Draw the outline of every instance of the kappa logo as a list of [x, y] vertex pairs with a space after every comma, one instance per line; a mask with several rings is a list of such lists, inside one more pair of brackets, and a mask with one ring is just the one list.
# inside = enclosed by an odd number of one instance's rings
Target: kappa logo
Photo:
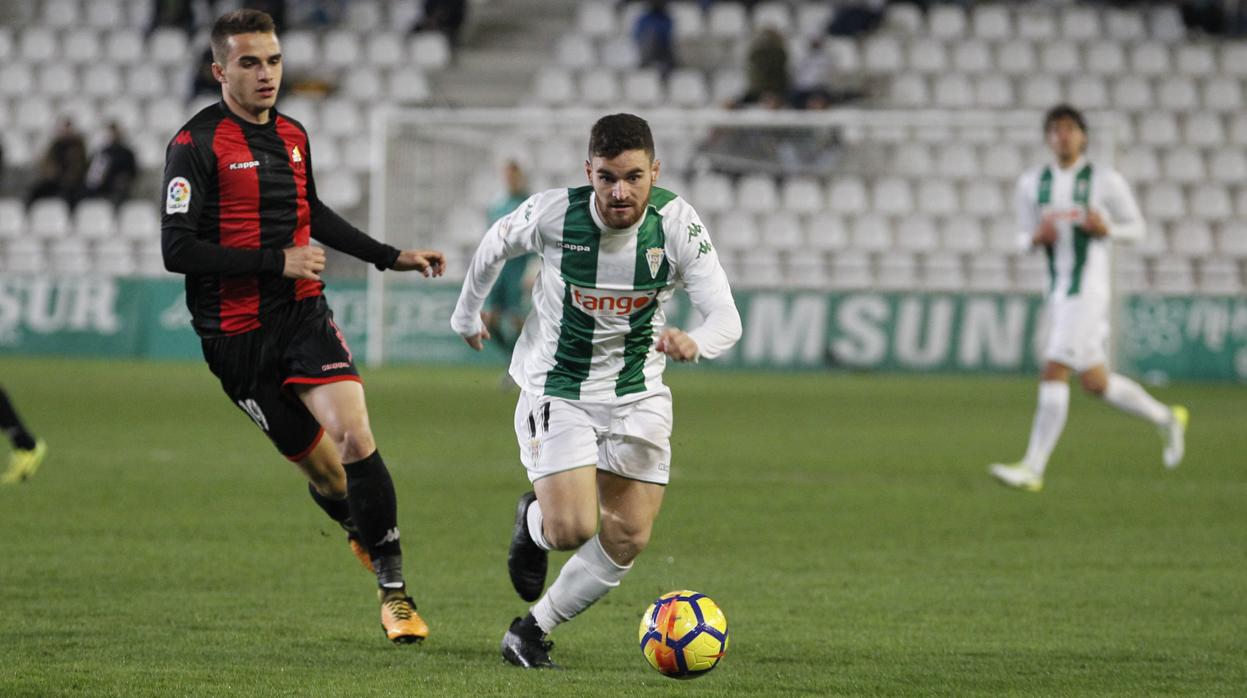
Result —
[[181, 130], [173, 140], [173, 144], [178, 145], [188, 145], [192, 144], [192, 137], [188, 130]]
[[228, 167], [229, 170], [243, 170], [255, 168], [260, 164], [258, 160], [251, 160], [251, 161], [231, 163]]
[[559, 242], [558, 246], [562, 249], [575, 252], [591, 252], [592, 250], [591, 246], [587, 245], [563, 242]]
[[636, 291], [614, 291], [584, 288], [573, 285], [571, 294], [573, 305], [590, 316], [611, 316], [620, 317], [627, 316], [652, 304], [658, 295], [658, 290]]
[[400, 533], [398, 527], [390, 528], [385, 534], [384, 537], [375, 543], [373, 547], [384, 545], [388, 543], [400, 541]]
[[190, 182], [185, 177], [174, 177], [168, 184], [165, 212], [169, 214], [184, 213], [188, 212], [191, 199], [192, 191]]

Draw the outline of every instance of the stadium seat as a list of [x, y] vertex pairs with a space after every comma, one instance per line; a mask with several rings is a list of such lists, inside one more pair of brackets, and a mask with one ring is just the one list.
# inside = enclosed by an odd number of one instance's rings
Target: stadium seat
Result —
[[43, 241], [32, 238], [18, 238], [10, 240], [6, 246], [6, 256], [4, 268], [8, 271], [16, 273], [43, 273], [47, 268], [47, 261], [44, 254]]
[[57, 239], [48, 245], [49, 268], [51, 272], [67, 275], [81, 275], [90, 272], [92, 266], [90, 253], [86, 241], [78, 238]]
[[1215, 151], [1211, 156], [1209, 172], [1214, 181], [1224, 184], [1239, 184], [1247, 180], [1247, 157], [1240, 149], [1223, 148]]
[[15, 97], [29, 98], [34, 90], [35, 84], [34, 73], [30, 65], [18, 62], [6, 62], [0, 69], [0, 95]]
[[1235, 145], [1247, 145], [1247, 113], [1237, 113], [1239, 114], [1227, 115], [1228, 123], [1228, 132], [1229, 142]]
[[171, 93], [167, 88], [167, 77], [160, 67], [152, 63], [137, 63], [125, 69], [126, 91], [128, 97], [149, 98], [156, 98]]
[[102, 49], [99, 32], [89, 28], [78, 28], [66, 34], [63, 58], [76, 65], [88, 65], [100, 60], [102, 53]]
[[1221, 73], [1226, 76], [1242, 78], [1247, 76], [1247, 45], [1240, 41], [1225, 41], [1220, 43], [1218, 61]]
[[1019, 176], [1027, 165], [1022, 159], [1022, 155], [1018, 147], [1010, 143], [998, 142], [985, 147], [982, 160], [983, 174], [996, 179], [1012, 182]]
[[1219, 254], [1226, 255], [1240, 260], [1247, 259], [1247, 222], [1240, 219], [1223, 222], [1217, 227], [1216, 248]]
[[982, 173], [975, 147], [970, 144], [962, 142], [950, 142], [936, 149], [935, 175], [955, 179], [972, 179], [980, 177]]
[[454, 207], [448, 211], [441, 231], [439, 231], [440, 239], [436, 242], [450, 246], [473, 246], [478, 245], [489, 226], [485, 215], [482, 209], [463, 207]]
[[679, 0], [668, 5], [668, 11], [672, 18], [675, 37], [678, 41], [700, 39], [706, 31], [704, 12], [698, 3], [686, 0]]
[[641, 61], [639, 47], [629, 36], [619, 36], [606, 41], [601, 50], [601, 66], [619, 71], [633, 70], [639, 66]]
[[1081, 74], [1070, 79], [1068, 86], [1068, 98], [1071, 103], [1078, 105], [1078, 108], [1090, 111], [1107, 109], [1110, 104], [1108, 90], [1105, 80], [1098, 75], [1088, 74]]
[[158, 240], [142, 241], [137, 245], [136, 258], [136, 276], [148, 278], [158, 278], [176, 276], [165, 268], [161, 247]]
[[64, 200], [57, 198], [44, 198], [33, 202], [28, 209], [28, 220], [29, 232], [34, 236], [40, 238], [64, 238], [70, 230], [70, 218], [69, 207]]
[[1118, 160], [1117, 167], [1130, 182], [1147, 183], [1157, 181], [1160, 177], [1160, 165], [1154, 149], [1147, 145], [1138, 144], [1127, 148]]
[[381, 3], [377, 0], [352, 0], [345, 6], [345, 25], [358, 33], [367, 33], [371, 34], [376, 30], [382, 29], [383, 23], [383, 14]]
[[996, 65], [997, 69], [1009, 75], [1018, 76], [1026, 76], [1033, 75], [1037, 68], [1034, 50], [1030, 43], [1017, 41], [1001, 43], [998, 47]]
[[960, 256], [954, 253], [937, 251], [924, 255], [922, 266], [922, 275], [923, 287], [929, 290], [940, 291], [963, 291], [967, 283]]
[[9, 128], [6, 132], [0, 132], [4, 149], [5, 166], [22, 167], [30, 166], [37, 155], [42, 155], [35, 152], [36, 145], [25, 133]]
[[707, 173], [699, 176], [692, 182], [691, 201], [696, 201], [698, 209], [713, 212], [726, 211], [735, 207], [735, 196], [731, 182], [723, 174]]
[[662, 78], [656, 69], [641, 69], [625, 72], [623, 82], [623, 101], [628, 104], [646, 108], [665, 104], [665, 99]]
[[1163, 174], [1166, 179], [1185, 184], [1192, 184], [1203, 181], [1206, 175], [1203, 159], [1198, 150], [1185, 146], [1175, 146], [1166, 152], [1163, 162]]
[[841, 250], [848, 246], [848, 228], [842, 217], [825, 211], [807, 217], [804, 226], [805, 244], [810, 250], [819, 252]]
[[929, 147], [924, 143], [907, 140], [896, 146], [892, 154], [891, 163], [893, 169], [898, 172], [903, 172], [910, 176], [920, 177], [929, 175], [934, 173], [934, 163]]
[[888, 3], [884, 8], [884, 13], [880, 27], [880, 31], [906, 37], [915, 37], [925, 33], [925, 22], [922, 12], [918, 7], [905, 3]]
[[1175, 61], [1178, 72], [1190, 78], [1199, 78], [1215, 74], [1217, 70], [1216, 58], [1212, 45], [1190, 43], [1175, 47]]
[[1147, 38], [1147, 30], [1141, 14], [1138, 9], [1110, 8], [1105, 11], [1104, 19], [1105, 23], [1105, 30], [1109, 38], [1122, 42], [1138, 42]]
[[878, 179], [873, 186], [872, 205], [871, 210], [885, 215], [896, 216], [906, 216], [914, 210], [914, 198], [912, 189], [908, 181], [900, 177], [892, 176]]
[[784, 256], [784, 281], [786, 286], [799, 289], [818, 289], [826, 287], [830, 273], [823, 255], [819, 254], [813, 254], [803, 251], [799, 253], [789, 253]]
[[736, 68], [722, 68], [715, 72], [711, 84], [712, 99], [719, 104], [735, 100], [743, 95], [747, 87], [746, 77], [742, 69]]
[[967, 283], [968, 288], [975, 291], [994, 292], [1003, 292], [1011, 289], [1010, 273], [1007, 259], [1001, 255], [985, 253], [968, 255], [969, 265]]
[[1198, 261], [1199, 273], [1199, 292], [1214, 295], [1241, 295], [1243, 291], [1243, 285], [1237, 262], [1229, 259], [1210, 258]]
[[918, 284], [917, 263], [914, 255], [907, 252], [892, 251], [878, 256], [875, 285], [880, 288], [888, 290], [907, 290], [915, 288]]
[[345, 99], [335, 99], [331, 98], [324, 101], [321, 107], [320, 121], [322, 132], [327, 135], [339, 137], [347, 137], [363, 131], [366, 125], [355, 102]]
[[894, 106], [919, 108], [928, 107], [931, 101], [926, 79], [921, 75], [909, 73], [904, 73], [895, 76], [891, 82], [890, 101]]
[[1163, 146], [1174, 145], [1180, 141], [1180, 132], [1176, 117], [1171, 113], [1160, 110], [1148, 112], [1139, 118], [1136, 138], [1138, 142], [1154, 146]]
[[993, 181], [989, 181], [981, 179], [973, 179], [966, 184], [961, 197], [964, 212], [973, 216], [988, 217], [1005, 215], [1007, 211], [1006, 200], [999, 185]]
[[895, 75], [904, 70], [904, 56], [901, 44], [896, 38], [884, 35], [874, 35], [865, 41], [862, 58], [863, 68], [869, 73], [879, 75]]
[[790, 250], [799, 252], [804, 240], [804, 234], [799, 217], [794, 213], [786, 211], [779, 211], [759, 217], [761, 228], [761, 241], [764, 246], [779, 250]]
[[1059, 76], [1066, 76], [1081, 72], [1083, 68], [1083, 61], [1078, 45], [1069, 40], [1059, 40], [1046, 43], [1042, 49], [1041, 62], [1041, 68], [1044, 72]]
[[945, 217], [939, 226], [940, 248], [951, 252], [966, 253], [983, 252], [985, 244], [985, 239], [983, 231], [978, 219], [963, 215]]
[[783, 271], [781, 256], [778, 251], [765, 248], [760, 248], [747, 251], [738, 251], [743, 267], [740, 274], [737, 278], [742, 281], [745, 287], [760, 288], [776, 288], [784, 284]]
[[698, 69], [684, 68], [677, 68], [671, 72], [668, 81], [668, 98], [672, 105], [689, 108], [699, 108], [706, 107], [709, 102], [709, 89], [704, 72]]
[[1186, 144], [1196, 146], [1211, 148], [1218, 148], [1226, 142], [1226, 135], [1220, 114], [1202, 111], [1186, 115], [1182, 123], [1183, 140]]
[[323, 37], [322, 51], [319, 57], [320, 62], [335, 70], [357, 68], [362, 61], [362, 50], [358, 35], [348, 30], [342, 29], [330, 29]]
[[949, 73], [938, 77], [935, 82], [934, 89], [935, 105], [940, 108], [959, 109], [969, 108], [975, 104], [975, 92], [969, 80], [965, 75], [957, 73]]
[[[311, 31], [294, 29], [283, 33], [281, 37], [281, 45], [284, 63], [292, 70], [303, 71], [312, 71], [313, 67], [321, 62], [321, 53], [320, 40], [317, 34]], [[380, 43], [386, 43], [383, 38]]]
[[749, 175], [744, 177], [738, 182], [736, 200], [737, 204], [741, 209], [756, 213], [768, 213], [777, 209], [779, 204], [779, 196], [775, 180], [771, 177], [766, 175]]
[[188, 37], [184, 31], [171, 27], [158, 27], [148, 36], [147, 49], [147, 56], [158, 64], [166, 66], [181, 66], [187, 63], [192, 54], [189, 48]]
[[88, 239], [97, 239], [114, 237], [117, 232], [115, 217], [115, 208], [111, 202], [103, 199], [85, 199], [78, 204], [72, 214], [72, 228], [73, 236]]
[[1162, 108], [1170, 111], [1184, 113], [1196, 110], [1199, 104], [1197, 92], [1192, 80], [1187, 77], [1171, 77], [1162, 81], [1157, 92], [1158, 104]]
[[[931, 36], [944, 40], [957, 40], [967, 35], [969, 27], [965, 9], [960, 6], [951, 4], [938, 4], [931, 7], [928, 11], [928, 30]], [[983, 38], [997, 38], [995, 37], [979, 37]]]
[[805, 215], [816, 213], [825, 208], [823, 188], [818, 180], [811, 177], [789, 177], [781, 185], [780, 193], [782, 209]]
[[15, 51], [12, 27], [0, 25], [0, 60], [7, 62], [15, 59]]
[[1014, 272], [1013, 277], [1015, 290], [1026, 292], [1033, 292], [1046, 291], [1050, 284], [1050, 279], [1048, 267], [1045, 255], [1037, 251], [1030, 251], [1013, 258]]
[[1017, 22], [1016, 28], [1018, 37], [1031, 42], [1047, 42], [1057, 38], [1058, 30], [1055, 14], [1048, 9], [1036, 9], [1032, 10], [1028, 8], [1019, 11], [1016, 18]]
[[1093, 74], [1108, 77], [1115, 77], [1127, 72], [1126, 58], [1121, 44], [1109, 41], [1093, 43], [1087, 47], [1086, 60], [1086, 70]]
[[1061, 8], [1059, 19], [1060, 35], [1065, 39], [1083, 42], [1090, 42], [1101, 37], [1102, 31], [1097, 10], [1093, 7], [1074, 5], [1067, 5]]
[[0, 198], [0, 239], [11, 239], [23, 236], [26, 231], [26, 208], [23, 201], [13, 198]]
[[561, 67], [571, 70], [583, 70], [596, 66], [598, 61], [594, 45], [587, 36], [576, 34], [564, 34], [558, 41], [556, 48], [556, 60]]
[[19, 55], [21, 59], [32, 64], [40, 64], [54, 59], [59, 55], [60, 47], [54, 31], [49, 27], [35, 25], [24, 28], [19, 35]]
[[406, 48], [403, 34], [393, 31], [379, 31], [370, 35], [365, 47], [367, 61], [374, 66], [390, 69], [405, 65], [407, 61]]
[[715, 3], [707, 10], [707, 32], [709, 36], [719, 39], [739, 40], [748, 35], [749, 31], [749, 21], [744, 7], [736, 3]]
[[737, 210], [731, 210], [718, 217], [717, 222], [713, 235], [714, 244], [722, 250], [737, 251], [752, 251], [762, 243], [756, 219], [752, 214]]
[[872, 287], [874, 283], [874, 277], [871, 266], [869, 255], [863, 252], [854, 250], [842, 250], [833, 254], [829, 270], [828, 287], [835, 289], [863, 289]]
[[1152, 290], [1160, 293], [1181, 294], [1189, 294], [1195, 289], [1194, 276], [1191, 261], [1185, 258], [1165, 256], [1154, 260], [1152, 268]]
[[1243, 96], [1238, 80], [1222, 76], [1210, 78], [1204, 81], [1202, 91], [1202, 103], [1206, 109], [1221, 113], [1232, 113], [1241, 111], [1243, 107]]
[[[320, 130], [318, 115], [319, 101], [305, 95], [296, 94], [282, 95], [280, 109], [282, 113], [299, 121], [309, 133], [314, 136], [318, 134]], [[320, 140], [316, 139], [317, 150], [320, 150]]]
[[579, 99], [588, 105], [596, 107], [604, 107], [616, 100], [621, 92], [621, 88], [616, 72], [607, 68], [599, 68], [584, 72], [579, 80]]
[[1147, 41], [1135, 45], [1131, 50], [1131, 62], [1132, 74], [1150, 77], [1159, 77], [1167, 75], [1171, 69], [1168, 47], [1164, 44], [1154, 41]]
[[886, 217], [873, 213], [867, 213], [853, 218], [849, 223], [849, 239], [850, 247], [857, 250], [872, 251], [885, 251], [893, 248], [893, 235], [890, 222]]
[[571, 73], [565, 69], [546, 66], [537, 74], [535, 94], [537, 101], [541, 104], [553, 106], [560, 106], [569, 104], [575, 101], [576, 91], [574, 79]]
[[1194, 185], [1190, 194], [1190, 207], [1193, 216], [1200, 220], [1218, 222], [1230, 219], [1233, 215], [1233, 205], [1228, 191], [1223, 187], [1216, 184], [1200, 182]]
[[127, 276], [136, 273], [137, 267], [131, 243], [127, 240], [118, 238], [109, 238], [97, 241], [93, 247], [91, 255], [94, 262], [94, 270], [98, 273], [113, 276]]
[[1113, 282], [1117, 293], [1136, 293], [1147, 290], [1149, 286], [1145, 263], [1133, 248], [1117, 247], [1114, 251], [1112, 268]]
[[757, 3], [753, 8], [752, 25], [755, 31], [761, 30], [769, 27], [777, 30], [786, 35], [791, 33], [793, 29], [793, 17], [788, 3], [774, 0], [770, 0]]
[[450, 41], [439, 31], [420, 31], [412, 37], [408, 54], [413, 63], [425, 70], [437, 70], [450, 65]]
[[160, 213], [156, 205], [146, 199], [133, 199], [123, 203], [119, 209], [117, 228], [119, 234], [126, 239], [137, 240], [160, 240]]
[[952, 60], [953, 68], [960, 73], [973, 74], [988, 73], [992, 71], [993, 67], [991, 50], [986, 42], [978, 40], [967, 40], [957, 43], [953, 49]]
[[864, 184], [860, 178], [852, 177], [838, 177], [833, 179], [829, 185], [828, 194], [828, 209], [832, 212], [839, 214], [864, 214], [868, 209], [867, 193]]
[[364, 199], [364, 193], [357, 176], [349, 172], [339, 170], [317, 175], [318, 183], [318, 194], [325, 203], [332, 208], [339, 211], [351, 209], [361, 204]]
[[183, 101], [172, 97], [159, 97], [149, 101], [145, 110], [145, 121], [148, 128], [158, 133], [173, 134], [184, 124], [189, 116], [186, 111]]
[[948, 216], [960, 212], [960, 208], [956, 190], [951, 182], [937, 179], [924, 181], [919, 188], [918, 197], [918, 211], [935, 216]]
[[57, 117], [49, 99], [42, 96], [33, 96], [17, 103], [14, 119], [19, 130], [38, 135], [36, 141], [45, 141], [50, 133], [50, 127]]
[[613, 3], [606, 0], [590, 0], [578, 3], [576, 23], [579, 31], [589, 36], [601, 37], [616, 34], [622, 31], [627, 32], [630, 28], [617, 26], [615, 9]]
[[850, 39], [833, 37], [825, 39], [824, 50], [832, 58], [833, 70], [841, 75], [855, 75], [862, 69], [862, 59], [856, 42]]
[[536, 163], [539, 170], [554, 175], [563, 176], [572, 174], [576, 164], [583, 163], [584, 159], [582, 151], [565, 137], [555, 136], [538, 141], [535, 149]]
[[1007, 7], [1002, 4], [976, 4], [973, 8], [973, 34], [976, 38], [993, 41], [1003, 41], [1012, 37], [1013, 33], [1012, 21]]
[[1021, 94], [1021, 101], [1024, 106], [1038, 110], [1045, 110], [1058, 103], [1063, 101], [1061, 85], [1058, 79], [1052, 75], [1036, 74], [1024, 79]]
[[984, 222], [983, 235], [984, 249], [1005, 254], [1017, 254], [1020, 248], [1019, 235], [1016, 223], [1012, 216], [989, 219]]
[[1174, 224], [1170, 232], [1170, 251], [1174, 254], [1190, 257], [1201, 257], [1212, 253], [1214, 249], [1212, 232], [1210, 226], [1201, 220], [1187, 219]]
[[931, 218], [919, 215], [905, 217], [897, 223], [896, 230], [896, 248], [913, 252], [926, 252], [934, 250], [939, 247], [940, 242], [936, 226]]
[[390, 96], [383, 83], [384, 72], [379, 70], [355, 70], [347, 69], [344, 73], [349, 75], [349, 79], [343, 79], [340, 83], [340, 93], [345, 95], [351, 99], [366, 103], [373, 104], [387, 101]]
[[982, 108], [995, 109], [1011, 108], [1015, 103], [1011, 81], [1004, 75], [989, 73], [978, 77], [974, 90], [974, 99], [975, 105]]
[[824, 35], [833, 15], [833, 8], [829, 3], [819, 2], [804, 2], [797, 5], [795, 13], [795, 22], [798, 31], [807, 36]]
[[1161, 181], [1148, 186], [1144, 191], [1144, 195], [1139, 198], [1146, 218], [1160, 221], [1173, 221], [1187, 216], [1186, 201], [1181, 189], [1177, 184]]
[[1114, 105], [1119, 109], [1134, 112], [1141, 112], [1149, 110], [1153, 107], [1153, 98], [1151, 88], [1148, 82], [1145, 78], [1135, 75], [1128, 75], [1121, 78], [1113, 84], [1112, 91]]
[[1157, 40], [1167, 42], [1177, 42], [1183, 40], [1186, 35], [1185, 23], [1177, 5], [1167, 4], [1160, 4], [1149, 7], [1149, 25], [1150, 35]]
[[[128, 66], [139, 62], [143, 58], [145, 51], [145, 42], [142, 33], [135, 29], [127, 28], [120, 28], [114, 25], [110, 25], [105, 45], [105, 57], [111, 63], [123, 66]], [[283, 53], [285, 53], [287, 37], [284, 35], [282, 39]], [[91, 2], [88, 7], [93, 8], [102, 3]]]
[[946, 72], [948, 67], [948, 58], [942, 43], [933, 39], [920, 39], [912, 42], [908, 45], [908, 68], [912, 71], [925, 74], [941, 74]]
[[85, 96], [99, 98], [113, 98], [124, 89], [122, 76], [116, 65], [108, 62], [100, 62], [92, 65], [85, 67], [82, 79], [82, 92]]

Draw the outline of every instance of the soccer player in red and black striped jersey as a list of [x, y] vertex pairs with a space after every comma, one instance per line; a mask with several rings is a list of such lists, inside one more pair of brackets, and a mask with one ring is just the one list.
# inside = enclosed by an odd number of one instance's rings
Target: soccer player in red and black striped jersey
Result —
[[395, 489], [371, 433], [362, 385], [351, 354], [323, 296], [324, 249], [311, 244], [311, 238], [386, 270], [417, 271], [428, 277], [443, 274], [444, 255], [432, 250], [399, 250], [368, 237], [324, 205], [317, 196], [308, 136], [301, 124], [274, 109], [283, 72], [281, 50], [272, 19], [262, 11], [240, 10], [220, 16], [212, 29], [213, 74], [222, 86], [222, 100], [196, 114], [169, 143], [166, 159], [162, 244], [166, 268], [186, 275], [186, 298], [207, 362], [228, 395], [308, 477], [311, 497], [346, 530], [354, 552], [377, 576], [383, 629], [393, 642], [415, 642], [427, 637], [428, 629], [407, 592], [403, 576]]

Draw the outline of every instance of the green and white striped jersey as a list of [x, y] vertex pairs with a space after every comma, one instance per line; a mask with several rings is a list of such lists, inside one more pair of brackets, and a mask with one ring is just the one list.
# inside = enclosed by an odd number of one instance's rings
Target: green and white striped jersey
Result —
[[[1032, 238], [1045, 214], [1057, 214], [1058, 240], [1046, 249], [1050, 278], [1049, 295], [1053, 298], [1084, 296], [1108, 297], [1110, 290], [1110, 261], [1108, 244], [1113, 240], [1141, 240], [1145, 232], [1143, 219], [1136, 202], [1124, 178], [1112, 168], [1081, 158], [1070, 167], [1062, 170], [1056, 163], [1036, 168], [1023, 174], [1017, 182], [1015, 203], [1019, 246], [1028, 250], [1032, 245]], [[1098, 211], [1108, 225], [1109, 235], [1104, 238], [1091, 237], [1080, 226], [1088, 210]]]
[[473, 257], [451, 323], [455, 331], [466, 338], [481, 332], [480, 309], [505, 260], [531, 251], [539, 254], [543, 263], [532, 292], [533, 306], [513, 353], [510, 374], [526, 391], [570, 399], [599, 402], [630, 401], [663, 389], [662, 376], [666, 357], [653, 347], [666, 322], [662, 306], [680, 281], [704, 321], [688, 334], [698, 345], [699, 357], [714, 358], [732, 346], [742, 333], [739, 316], [725, 275], [707, 231], [690, 204], [671, 192], [654, 186], [646, 212], [632, 229], [609, 229], [598, 216], [592, 186], [547, 190], [531, 197], [489, 229]]

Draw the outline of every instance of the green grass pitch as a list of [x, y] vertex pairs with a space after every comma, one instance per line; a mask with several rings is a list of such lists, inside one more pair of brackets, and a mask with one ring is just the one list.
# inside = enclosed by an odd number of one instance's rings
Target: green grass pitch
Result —
[[[671, 372], [676, 412], [673, 478], [651, 546], [619, 589], [554, 635], [561, 672], [523, 672], [502, 664], [497, 643], [510, 618], [526, 609], [509, 587], [504, 567], [514, 499], [526, 486], [510, 427], [514, 396], [497, 392], [495, 370], [399, 366], [365, 373], [373, 427], [397, 484], [409, 581], [433, 632], [423, 647], [392, 647], [380, 633], [372, 581], [351, 556], [340, 534], [311, 503], [299, 475], [224, 396], [204, 365], [4, 358], [0, 377], [31, 426], [51, 443], [50, 457], [34, 481], [0, 489], [0, 696], [215, 696], [984, 695], [1241, 695], [1247, 682], [1247, 398], [1244, 387], [1182, 384], [1157, 390], [1158, 397], [1192, 407], [1188, 459], [1175, 473], [1161, 468], [1159, 438], [1145, 425], [1077, 395], [1041, 495], [1008, 491], [988, 479], [987, 463], [1021, 456], [1030, 423], [1036, 384], [1026, 378], [727, 373], [704, 368]], [[703, 591], [723, 605], [733, 644], [718, 670], [694, 682], [669, 681], [648, 669], [637, 647], [637, 622], [650, 600], [678, 587]]]

